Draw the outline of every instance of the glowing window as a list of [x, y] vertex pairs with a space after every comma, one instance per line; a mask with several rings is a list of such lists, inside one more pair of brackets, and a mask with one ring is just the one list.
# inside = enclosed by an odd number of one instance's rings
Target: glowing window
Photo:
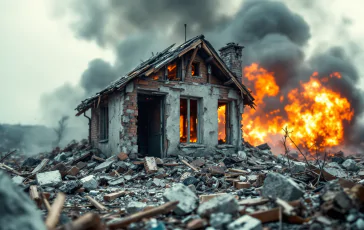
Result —
[[198, 100], [194, 99], [180, 99], [180, 142], [183, 143], [195, 143], [199, 142], [199, 112]]

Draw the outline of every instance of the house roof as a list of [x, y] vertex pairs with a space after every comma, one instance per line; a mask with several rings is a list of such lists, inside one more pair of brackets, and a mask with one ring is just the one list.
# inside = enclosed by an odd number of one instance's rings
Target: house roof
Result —
[[169, 63], [173, 61], [177, 58], [183, 55], [199, 46], [207, 52], [211, 56], [216, 60], [216, 63], [220, 65], [222, 69], [230, 79], [235, 86], [240, 90], [244, 99], [245, 103], [254, 108], [254, 98], [249, 91], [231, 72], [223, 61], [219, 56], [213, 47], [208, 41], [204, 39], [204, 35], [199, 35], [185, 42], [179, 46], [174, 47], [175, 43], [161, 52], [158, 53], [147, 60], [138, 65], [137, 67], [127, 74], [114, 81], [104, 89], [92, 96], [82, 101], [76, 108], [77, 112], [76, 116], [77, 116], [88, 110], [95, 102], [99, 103], [103, 96], [110, 94], [114, 92], [123, 88], [126, 84], [132, 80], [137, 77], [144, 76], [148, 76], [156, 72]]

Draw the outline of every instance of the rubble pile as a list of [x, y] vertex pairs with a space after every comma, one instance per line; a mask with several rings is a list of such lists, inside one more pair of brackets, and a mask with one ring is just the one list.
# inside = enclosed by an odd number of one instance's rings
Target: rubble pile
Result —
[[79, 143], [73, 141], [64, 149], [55, 148], [52, 152], [28, 158], [15, 154], [6, 154], [0, 160], [0, 191], [2, 203], [0, 222], [3, 229], [68, 229], [75, 230], [92, 229], [96, 230], [111, 229], [223, 229], [231, 230], [242, 229], [364, 229], [364, 155], [335, 156], [324, 160], [317, 159], [307, 162], [288, 156], [274, 156], [267, 144], [254, 147], [246, 143], [243, 151], [234, 152], [220, 147], [203, 157], [192, 157], [188, 154], [165, 158], [129, 156], [124, 153], [109, 157], [88, 145], [87, 140]]

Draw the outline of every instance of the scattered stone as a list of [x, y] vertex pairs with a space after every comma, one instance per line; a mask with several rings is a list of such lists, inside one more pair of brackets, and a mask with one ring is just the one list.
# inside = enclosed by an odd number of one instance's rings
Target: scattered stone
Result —
[[203, 159], [199, 158], [191, 162], [191, 165], [197, 168], [202, 167], [205, 163], [205, 161]]
[[42, 219], [41, 213], [36, 207], [34, 202], [30, 199], [28, 195], [22, 191], [19, 187], [12, 182], [12, 181], [4, 172], [0, 171], [0, 199], [1, 207], [0, 214], [1, 212], [0, 223], [1, 229], [6, 230], [18, 230], [22, 229], [33, 230], [46, 230], [45, 226]]
[[122, 184], [126, 181], [125, 180], [123, 177], [119, 177], [119, 178], [112, 180], [108, 181], [108, 184], [112, 186], [114, 186]]
[[80, 170], [75, 166], [73, 166], [67, 173], [68, 175], [75, 176], [79, 173]]
[[355, 171], [359, 170], [359, 168], [356, 164], [356, 162], [352, 159], [348, 159], [342, 163], [342, 166], [349, 171]]
[[41, 161], [42, 160], [32, 157], [27, 158], [22, 164], [22, 167], [31, 167], [29, 168], [37, 166]]
[[291, 168], [291, 173], [295, 174], [297, 173], [304, 172], [306, 168], [306, 164], [302, 162], [299, 162], [291, 161], [291, 165], [293, 162], [293, 166]]
[[126, 210], [128, 214], [131, 214], [142, 211], [147, 205], [145, 203], [132, 201], [133, 202], [131, 202], [127, 205]]
[[76, 166], [78, 168], [81, 170], [87, 166], [87, 163], [81, 161], [77, 163]]
[[57, 155], [54, 159], [54, 160], [58, 162], [62, 161], [66, 161], [67, 160], [67, 156], [63, 151], [62, 153]]
[[179, 201], [179, 203], [174, 211], [177, 215], [185, 215], [192, 212], [193, 211], [197, 208], [198, 201], [198, 197], [186, 186], [180, 183], [178, 183], [171, 188], [167, 188], [164, 193], [163, 196], [166, 202], [167, 201]]
[[333, 162], [337, 162], [335, 163], [342, 164], [345, 160], [341, 157], [335, 157], [337, 156], [331, 158], [332, 163]]
[[202, 217], [207, 217], [214, 213], [220, 212], [233, 215], [237, 213], [239, 209], [239, 206], [237, 201], [234, 196], [230, 194], [225, 194], [227, 195], [223, 195], [215, 197], [201, 204], [198, 208], [197, 213]]
[[164, 180], [156, 178], [153, 179], [153, 184], [156, 186], [162, 187], [166, 187], [165, 186]]
[[362, 218], [359, 219], [355, 222], [355, 226], [360, 230], [364, 230], [364, 219]]
[[277, 173], [269, 173], [264, 181], [262, 193], [263, 197], [267, 197], [271, 196], [274, 198], [280, 198], [287, 201], [292, 201], [298, 199], [303, 196], [304, 192], [301, 189], [296, 182], [289, 178]]
[[232, 222], [232, 216], [231, 214], [227, 214], [220, 212], [216, 213], [212, 213], [210, 217], [210, 225], [215, 228], [218, 229], [226, 229], [227, 225]]
[[89, 175], [89, 176], [82, 178], [80, 181], [87, 192], [88, 191], [93, 190], [97, 188], [98, 187], [98, 183], [97, 181], [93, 175]]
[[241, 230], [239, 229], [246, 230], [263, 230], [261, 221], [248, 215], [245, 215], [237, 219], [228, 225], [228, 230]]
[[36, 174], [36, 179], [39, 186], [55, 186], [59, 185], [62, 181], [62, 177], [59, 171], [57, 170], [53, 171], [52, 171], [40, 173]]
[[79, 189], [82, 187], [82, 183], [79, 182], [81, 181], [75, 180], [73, 181], [68, 181], [59, 188], [60, 190], [61, 191], [67, 194], [73, 194]]
[[25, 178], [20, 176], [16, 176], [12, 178], [12, 180], [15, 184], [19, 185], [22, 184], [25, 179]]
[[263, 150], [270, 150], [271, 149], [269, 145], [266, 143], [256, 146], [258, 149]]
[[245, 151], [238, 151], [238, 157], [245, 161], [246, 159], [247, 161], [247, 155]]

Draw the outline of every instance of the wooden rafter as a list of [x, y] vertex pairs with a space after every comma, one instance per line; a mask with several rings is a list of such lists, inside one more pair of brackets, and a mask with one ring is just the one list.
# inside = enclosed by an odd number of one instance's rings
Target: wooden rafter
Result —
[[188, 71], [190, 68], [192, 64], [192, 63], [194, 60], [196, 56], [197, 52], [200, 48], [201, 47], [200, 45], [195, 48], [190, 60], [186, 68], [186, 75], [184, 76], [187, 76], [188, 72]]

